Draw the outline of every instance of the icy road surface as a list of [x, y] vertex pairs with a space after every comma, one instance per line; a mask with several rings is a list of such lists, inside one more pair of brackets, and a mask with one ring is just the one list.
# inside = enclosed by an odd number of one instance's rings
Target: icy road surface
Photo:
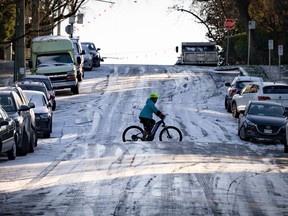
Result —
[[[184, 216], [189, 215], [288, 215], [288, 155], [283, 153], [284, 145], [268, 142], [242, 142], [237, 135], [237, 120], [224, 110], [225, 82], [232, 80], [235, 75], [219, 74], [208, 67], [129, 65], [103, 65], [92, 72], [85, 72], [85, 78], [81, 84], [79, 95], [73, 95], [68, 91], [57, 91], [57, 107], [54, 113], [53, 132], [50, 139], [40, 139], [35, 152], [23, 157], [18, 157], [13, 161], [8, 161], [5, 156], [0, 158], [0, 215], [69, 215], [73, 216], [86, 215], [144, 215]], [[180, 128], [184, 136], [183, 142], [175, 143], [160, 142], [157, 136], [153, 142], [123, 143], [121, 139], [123, 130], [130, 125], [140, 125], [138, 115], [150, 92], [157, 92], [160, 96], [157, 105], [167, 115], [166, 124]]]

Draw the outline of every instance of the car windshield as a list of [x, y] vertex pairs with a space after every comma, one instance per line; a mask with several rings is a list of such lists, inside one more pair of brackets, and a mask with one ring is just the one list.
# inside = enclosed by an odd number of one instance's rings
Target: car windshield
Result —
[[82, 43], [83, 49], [85, 46], [85, 49], [87, 49], [91, 51], [96, 51], [96, 48], [93, 44], [89, 43]]
[[236, 88], [241, 89], [247, 84], [251, 81], [240, 81], [242, 82], [237, 82], [236, 84]]
[[25, 92], [29, 101], [30, 102], [34, 103], [36, 107], [46, 106], [46, 102], [42, 95], [34, 94], [32, 94]]
[[38, 67], [45, 66], [52, 64], [61, 63], [73, 63], [73, 61], [69, 53], [59, 53], [59, 54], [41, 55], [37, 56], [37, 58], [36, 63]]
[[27, 90], [40, 91], [44, 93], [45, 93], [45, 89], [41, 86], [31, 85], [19, 85], [23, 90]]
[[253, 104], [249, 107], [248, 114], [252, 115], [267, 116], [283, 117], [284, 110], [283, 109], [281, 106], [265, 104], [266, 105], [258, 104]]
[[29, 81], [42, 82], [44, 83], [46, 87], [49, 91], [53, 90], [53, 86], [52, 86], [50, 81], [47, 79], [33, 78], [27, 77], [29, 78], [24, 78], [23, 81]]
[[12, 98], [10, 96], [6, 95], [0, 95], [0, 104], [3, 109], [7, 112], [16, 112], [16, 110], [17, 110]]

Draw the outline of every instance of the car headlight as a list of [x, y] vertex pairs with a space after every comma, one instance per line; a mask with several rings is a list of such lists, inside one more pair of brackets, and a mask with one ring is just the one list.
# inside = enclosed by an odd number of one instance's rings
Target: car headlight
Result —
[[252, 127], [256, 127], [257, 125], [251, 121], [250, 120], [246, 120], [246, 122], [247, 126]]

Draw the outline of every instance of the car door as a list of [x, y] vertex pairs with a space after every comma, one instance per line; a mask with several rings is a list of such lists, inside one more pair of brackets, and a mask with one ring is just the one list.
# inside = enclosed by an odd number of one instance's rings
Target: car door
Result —
[[7, 151], [12, 148], [12, 147], [14, 143], [14, 136], [15, 126], [13, 120], [8, 116], [6, 112], [4, 112], [1, 108], [0, 111], [0, 122], [4, 122], [5, 121], [9, 123], [6, 125], [1, 125], [0, 131], [2, 142], [2, 151]]
[[238, 97], [237, 101], [237, 105], [238, 111], [243, 110], [245, 110], [246, 106], [247, 105], [249, 101], [254, 99], [256, 95], [259, 90], [259, 85], [251, 83], [252, 84], [247, 84], [241, 91]]

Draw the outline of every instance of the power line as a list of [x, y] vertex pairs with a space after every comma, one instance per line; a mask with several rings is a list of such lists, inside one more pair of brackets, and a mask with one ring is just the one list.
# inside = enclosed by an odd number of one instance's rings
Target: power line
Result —
[[115, 2], [102, 0], [94, 0], [97, 1], [107, 3], [115, 4]]

